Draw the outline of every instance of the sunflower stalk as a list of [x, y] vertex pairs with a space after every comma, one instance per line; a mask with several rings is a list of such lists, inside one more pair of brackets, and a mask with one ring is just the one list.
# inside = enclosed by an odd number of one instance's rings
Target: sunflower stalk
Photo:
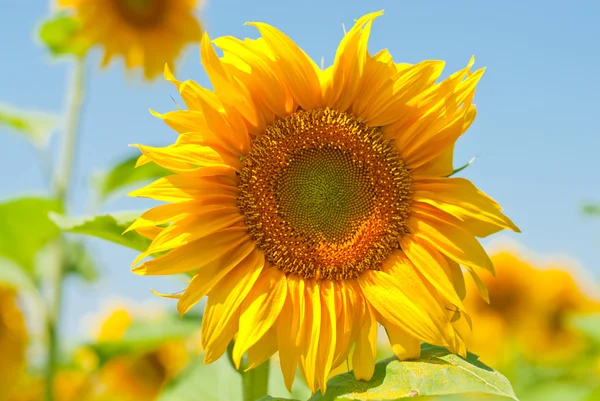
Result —
[[[60, 157], [61, 165], [57, 170], [53, 183], [53, 190], [60, 203], [63, 214], [67, 208], [67, 200], [72, 179], [74, 159], [78, 135], [80, 116], [84, 98], [84, 77], [85, 61], [84, 57], [78, 57], [74, 66], [67, 111], [67, 119], [63, 137]], [[60, 322], [60, 315], [62, 307], [62, 295], [64, 279], [64, 267], [66, 255], [66, 242], [64, 236], [60, 237], [55, 253], [54, 270], [50, 286], [47, 319], [48, 341], [48, 350], [46, 367], [45, 401], [53, 401], [54, 397], [53, 390], [53, 385], [59, 357], [59, 336], [58, 329]]]
[[244, 401], [255, 401], [260, 399], [268, 394], [268, 387], [269, 375], [270, 361], [268, 360], [257, 367], [241, 373], [242, 379], [243, 393]]
[[255, 401], [262, 398], [268, 394], [269, 371], [270, 367], [270, 359], [268, 359], [258, 366], [252, 369], [248, 370], [248, 360], [247, 356], [242, 357], [239, 368], [235, 365], [232, 355], [234, 343], [232, 340], [227, 349], [228, 359], [235, 370], [241, 375], [242, 379], [243, 401]]

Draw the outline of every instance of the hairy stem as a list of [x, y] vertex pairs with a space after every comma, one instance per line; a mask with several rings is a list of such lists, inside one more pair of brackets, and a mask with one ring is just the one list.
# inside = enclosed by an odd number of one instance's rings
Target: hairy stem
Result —
[[[72, 179], [75, 153], [78, 135], [81, 110], [84, 99], [84, 76], [85, 62], [83, 57], [77, 59], [73, 69], [66, 123], [63, 135], [61, 152], [59, 160], [61, 163], [54, 177], [53, 188], [56, 198], [60, 201], [63, 212], [67, 210], [67, 200]], [[46, 377], [45, 400], [50, 401], [54, 400], [53, 385], [58, 363], [59, 351], [59, 334], [58, 330], [62, 306], [62, 295], [64, 276], [65, 244], [65, 239], [61, 236], [55, 253], [54, 270], [50, 286], [47, 319], [48, 341], [48, 350], [46, 370]]]

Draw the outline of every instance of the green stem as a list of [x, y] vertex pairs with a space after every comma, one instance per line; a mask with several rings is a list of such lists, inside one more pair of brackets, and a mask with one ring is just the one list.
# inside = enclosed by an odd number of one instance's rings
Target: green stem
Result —
[[241, 372], [243, 389], [243, 401], [255, 401], [267, 395], [268, 393], [269, 370], [271, 361], [267, 360], [257, 367], [246, 372]]
[[[72, 81], [70, 91], [70, 97], [67, 112], [67, 120], [64, 133], [60, 158], [61, 164], [54, 177], [53, 188], [56, 198], [60, 201], [63, 212], [67, 211], [67, 200], [73, 173], [73, 166], [78, 135], [81, 110], [84, 99], [84, 78], [85, 62], [83, 57], [77, 59], [72, 74]], [[47, 315], [48, 343], [48, 350], [46, 371], [45, 401], [54, 401], [53, 385], [58, 363], [59, 351], [59, 331], [60, 315], [62, 307], [62, 295], [64, 276], [65, 239], [61, 236], [56, 254], [53, 279], [50, 285], [50, 301]]]

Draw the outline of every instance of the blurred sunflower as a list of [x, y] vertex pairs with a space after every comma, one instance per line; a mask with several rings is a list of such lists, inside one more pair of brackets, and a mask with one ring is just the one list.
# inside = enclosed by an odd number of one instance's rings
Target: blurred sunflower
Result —
[[[454, 324], [468, 318], [463, 306], [464, 286], [461, 264], [478, 279], [476, 270], [494, 270], [491, 261], [476, 239], [506, 228], [519, 230], [501, 211], [500, 206], [465, 179], [451, 177], [454, 144], [475, 119], [474, 90], [484, 70], [470, 71], [473, 62], [437, 84], [444, 62], [428, 60], [414, 65], [394, 63], [386, 49], [372, 56], [366, 49], [372, 24], [381, 11], [361, 17], [342, 40], [332, 66], [323, 71], [287, 36], [265, 23], [251, 23], [262, 35], [258, 40], [223, 37], [213, 41], [224, 53], [219, 58], [206, 34], [201, 43], [202, 63], [215, 89], [211, 92], [192, 81], [180, 82], [166, 68], [165, 77], [176, 85], [188, 108], [157, 116], [181, 134], [174, 145], [164, 148], [137, 145], [143, 154], [138, 164], [154, 162], [175, 173], [131, 194], [171, 203], [147, 211], [130, 228], [154, 241], [134, 263], [136, 274], [165, 275], [196, 271], [185, 292], [166, 296], [179, 299], [178, 308], [182, 315], [208, 294], [201, 331], [206, 363], [219, 359], [234, 336], [233, 359], [236, 365], [247, 351], [250, 369], [257, 366], [278, 350], [286, 386], [290, 389], [298, 364], [312, 390], [325, 389], [328, 373], [348, 358], [352, 345], [355, 378], [370, 379], [375, 367], [377, 321], [385, 326], [395, 354], [402, 359], [419, 357], [421, 341], [444, 346], [464, 356], [466, 347]], [[167, 251], [164, 255], [138, 265], [146, 256]]]
[[59, 0], [59, 4], [64, 7], [75, 7], [76, 16], [81, 26], [79, 36], [86, 39], [91, 44], [99, 44], [105, 48], [104, 58], [102, 63], [105, 67], [115, 55], [123, 55], [128, 70], [141, 66], [147, 79], [151, 79], [161, 72], [166, 62], [172, 64], [187, 43], [199, 42], [201, 34], [200, 24], [192, 14], [197, 0]]
[[[110, 359], [99, 371], [99, 382], [95, 387], [95, 392], [94, 400], [146, 401], [156, 399], [166, 382], [181, 370], [189, 360], [189, 354], [184, 342], [180, 340], [169, 340], [152, 349], [143, 352], [118, 356]], [[133, 320], [131, 315], [127, 310], [119, 309], [112, 312], [102, 325], [98, 337], [98, 342], [109, 341], [118, 341], [122, 339]], [[83, 359], [93, 359], [82, 350], [79, 355]]]
[[570, 273], [566, 269], [552, 266], [542, 269], [533, 266], [514, 252], [504, 251], [491, 256], [497, 273], [495, 278], [483, 277], [483, 282], [488, 287], [490, 303], [486, 304], [476, 297], [468, 295], [465, 300], [465, 306], [470, 310], [475, 321], [473, 331], [466, 338], [468, 348], [482, 357], [485, 361], [493, 366], [503, 366], [509, 363], [518, 355], [525, 355], [529, 360], [541, 362], [557, 362], [571, 358], [581, 352], [586, 345], [583, 338], [569, 323], [569, 318], [575, 315], [600, 312], [600, 302], [585, 295]]
[[25, 352], [28, 338], [23, 315], [17, 304], [17, 296], [16, 291], [12, 288], [0, 283], [0, 392], [0, 399], [4, 399], [20, 376], [24, 367], [25, 359]]

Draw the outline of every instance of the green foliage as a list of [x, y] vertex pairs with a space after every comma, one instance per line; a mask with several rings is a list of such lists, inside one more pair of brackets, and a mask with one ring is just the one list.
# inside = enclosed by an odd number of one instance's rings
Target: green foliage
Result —
[[577, 329], [581, 333], [597, 344], [600, 344], [600, 314], [593, 314], [591, 315], [583, 315], [575, 316], [571, 317], [570, 321], [571, 325]]
[[186, 338], [195, 333], [200, 331], [201, 325], [201, 318], [187, 315], [182, 319], [175, 315], [168, 315], [159, 320], [144, 320], [134, 321], [131, 326], [127, 329], [122, 339], [111, 341], [102, 341], [87, 345], [96, 352], [100, 359], [101, 363], [105, 362], [114, 357], [119, 355], [134, 354], [155, 349], [162, 344], [167, 341]]
[[51, 199], [31, 197], [32, 198], [20, 198], [0, 204], [0, 249], [0, 255], [12, 260], [29, 272], [33, 272], [35, 256], [39, 249], [59, 236], [60, 231], [57, 226], [49, 219], [48, 214], [52, 212], [59, 213], [61, 209], [59, 202]]
[[21, 292], [37, 293], [37, 289], [31, 276], [17, 264], [7, 259], [0, 259], [0, 283], [5, 284], [16, 289]]
[[100, 178], [96, 180], [97, 189], [101, 199], [105, 199], [122, 190], [135, 184], [160, 178], [170, 174], [169, 171], [161, 167], [154, 163], [150, 163], [134, 168], [140, 154], [135, 154], [122, 160], [107, 171], [101, 174]]
[[398, 361], [395, 357], [387, 359], [377, 363], [373, 377], [370, 381], [355, 381], [353, 371], [336, 376], [329, 381], [327, 391], [324, 396], [318, 393], [310, 401], [357, 400], [373, 400], [392, 401], [420, 396], [439, 396], [455, 394], [485, 394], [499, 396], [516, 400], [517, 399], [508, 380], [500, 374], [478, 361], [476, 355], [470, 354], [466, 360], [449, 352], [444, 348], [427, 345], [423, 345], [421, 359], [413, 361]]
[[78, 241], [67, 241], [65, 244], [64, 273], [77, 276], [88, 282], [94, 282], [98, 276], [98, 270], [94, 260], [83, 243]]
[[39, 31], [39, 37], [42, 42], [48, 49], [53, 56], [72, 55], [80, 57], [84, 55], [88, 49], [90, 45], [86, 40], [78, 35], [79, 29], [79, 23], [71, 16], [66, 13], [62, 12], [52, 16], [52, 17], [41, 24]]
[[264, 397], [259, 399], [258, 401], [298, 401], [300, 400], [294, 399], [284, 398], [268, 396], [266, 396]]
[[22, 135], [38, 148], [45, 148], [48, 144], [50, 137], [56, 126], [56, 116], [48, 113], [20, 110], [8, 105], [0, 104], [0, 127], [5, 127]]
[[467, 163], [460, 167], [456, 169], [454, 169], [452, 173], [447, 176], [447, 177], [451, 177], [455, 175], [468, 167], [476, 160], [477, 156], [471, 158]]
[[600, 215], [600, 204], [595, 204], [589, 203], [582, 206], [582, 212], [586, 214], [593, 215]]
[[211, 364], [206, 365], [199, 359], [191, 362], [188, 368], [178, 378], [167, 385], [162, 394], [157, 401], [191, 401], [206, 400], [219, 401], [242, 400], [242, 382], [241, 377], [234, 369], [224, 357], [223, 357]]
[[591, 398], [594, 394], [593, 388], [580, 382], [574, 381], [568, 381], [564, 382], [556, 381], [546, 381], [541, 383], [537, 386], [531, 389], [525, 394], [523, 399], [527, 401], [597, 401], [599, 398]]
[[124, 234], [123, 233], [141, 213], [139, 212], [119, 212], [110, 214], [73, 218], [67, 217], [56, 214], [51, 214], [52, 220], [62, 229], [68, 232], [96, 237], [109, 241], [140, 251], [145, 251], [150, 243], [150, 240], [132, 231]]

